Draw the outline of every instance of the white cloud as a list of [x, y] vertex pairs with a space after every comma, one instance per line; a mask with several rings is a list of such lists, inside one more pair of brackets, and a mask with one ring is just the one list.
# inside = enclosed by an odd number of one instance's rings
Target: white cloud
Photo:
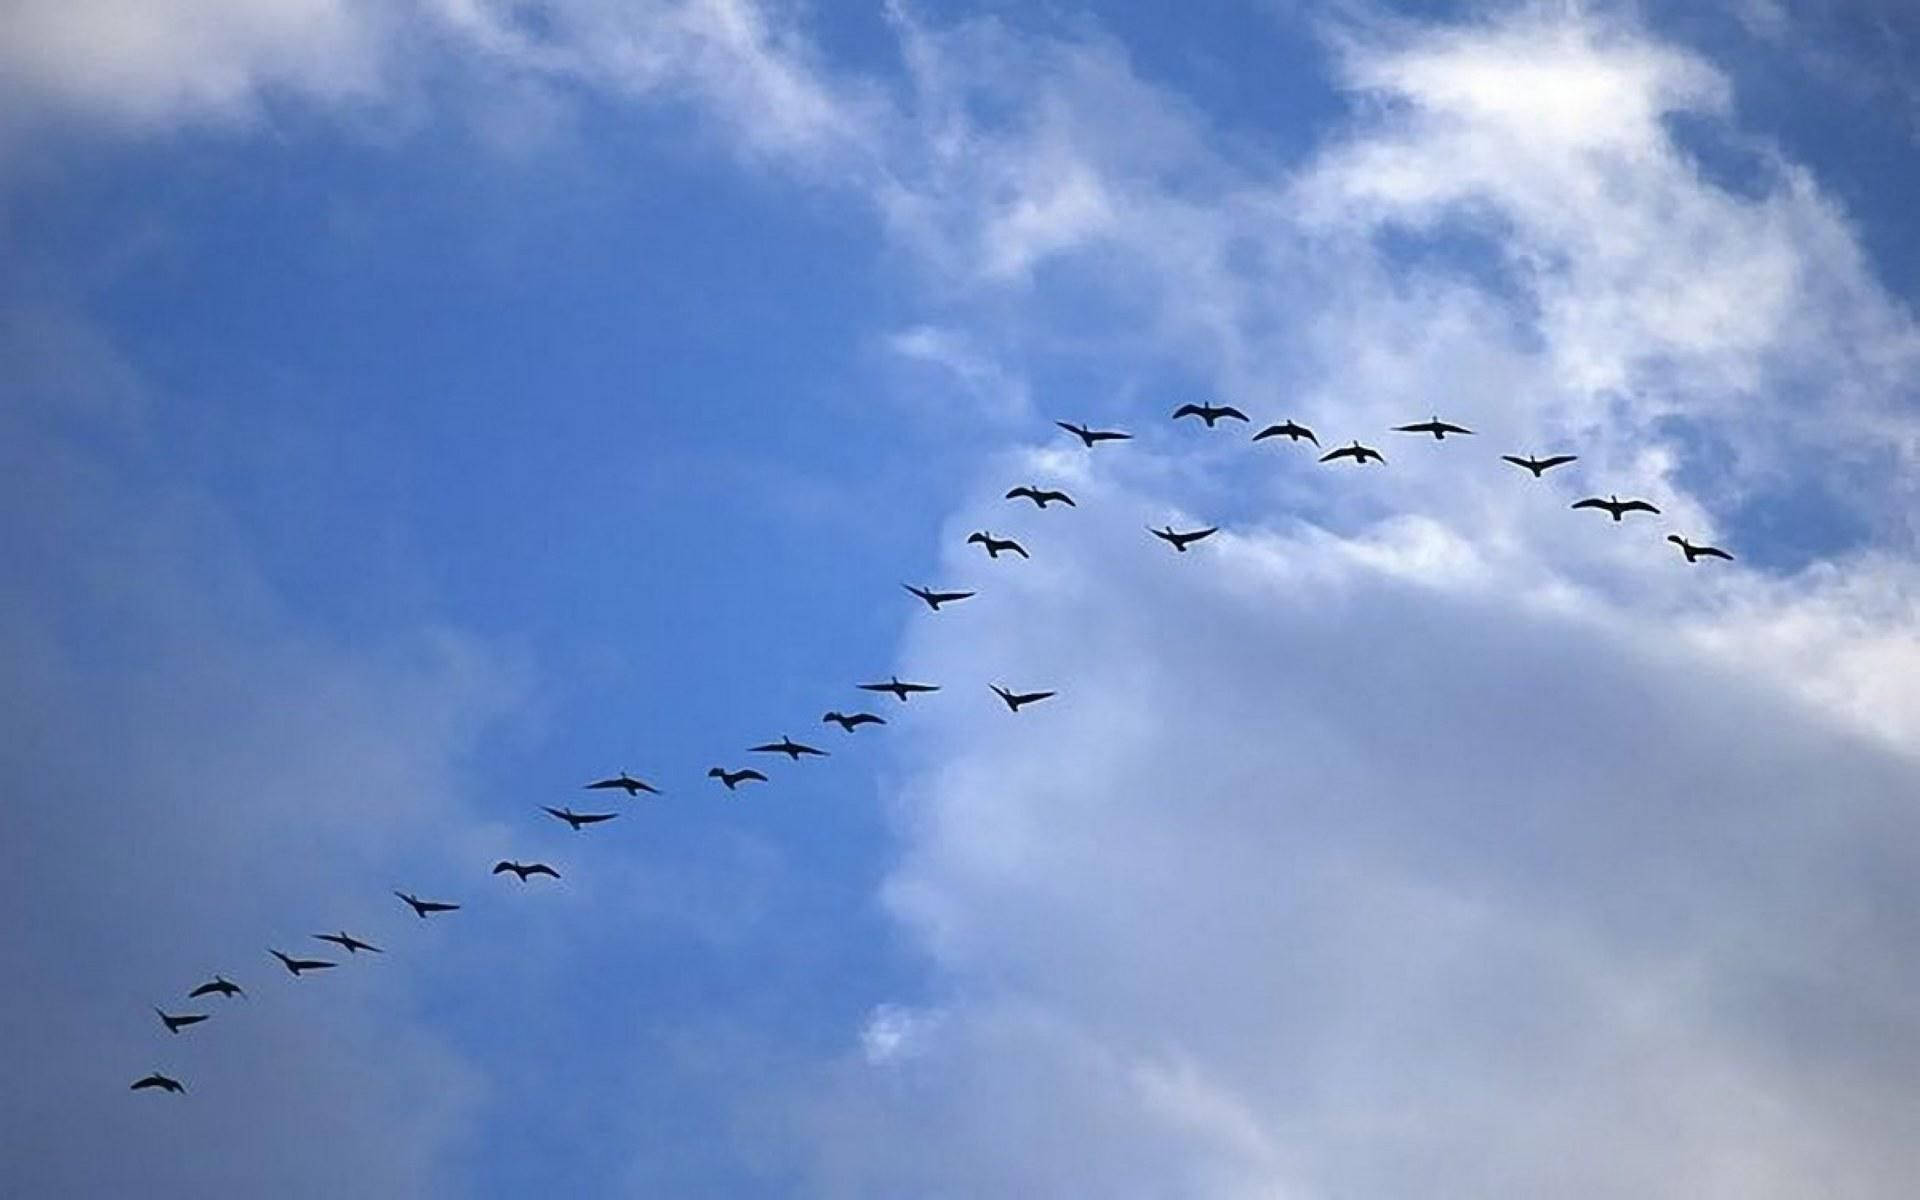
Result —
[[362, 0], [182, 0], [165, 4], [126, 0], [16, 0], [0, 20], [0, 77], [16, 108], [44, 104], [135, 126], [167, 125], [180, 118], [232, 120], [253, 116], [263, 94], [279, 88], [327, 102], [370, 98], [381, 89], [391, 10]]
[[[930, 185], [882, 202], [941, 290], [977, 305], [982, 330], [1019, 327], [1022, 358], [1083, 331], [1029, 286], [1042, 271], [1139, 297], [1101, 349], [1120, 344], [1118, 374], [1177, 360], [1259, 415], [1301, 415], [1336, 437], [1441, 409], [1482, 432], [1443, 447], [1397, 439], [1378, 474], [1337, 472], [1223, 441], [1173, 441], [1158, 402], [1100, 406], [1149, 426], [1125, 451], [997, 463], [946, 533], [976, 526], [1005, 481], [1071, 470], [1081, 509], [1024, 516], [1034, 563], [995, 573], [956, 640], [951, 622], [925, 620], [903, 648], [903, 670], [978, 685], [901, 720], [918, 766], [897, 804], [904, 849], [886, 898], [938, 967], [933, 993], [944, 1016], [908, 1067], [849, 1056], [811, 1105], [813, 1178], [824, 1195], [1055, 1194], [1393, 1197], [1898, 1195], [1918, 1162], [1903, 1135], [1920, 1026], [1907, 1015], [1918, 726], [1906, 675], [1915, 587], [1906, 530], [1881, 524], [1882, 549], [1784, 573], [1680, 564], [1658, 532], [1725, 530], [1775, 488], [1869, 508], [1898, 504], [1907, 482], [1830, 475], [1828, 453], [1896, 459], [1914, 446], [1899, 384], [1919, 362], [1910, 314], [1876, 285], [1842, 215], [1802, 169], [1767, 150], [1753, 190], [1717, 186], [1676, 142], [1666, 117], [1686, 111], [1738, 137], [1726, 81], [1705, 62], [1613, 18], [1528, 13], [1464, 28], [1390, 27], [1343, 43], [1348, 81], [1375, 102], [1309, 162], [1287, 166], [1227, 155], [1200, 119], [1133, 77], [1110, 46], [1034, 46], [993, 25], [911, 35]], [[1593, 488], [1653, 493], [1667, 514], [1654, 528], [1582, 522], [1565, 504]], [[1223, 510], [1236, 520], [1202, 552], [1176, 559], [1144, 535], [1143, 522]], [[1013, 220], [1074, 179], [1102, 201], [1054, 231]], [[1498, 451], [1568, 447], [1584, 461], [1547, 482], [1505, 472]], [[1013, 718], [983, 688], [994, 677], [1064, 694]], [[978, 116], [968, 98], [998, 88], [1011, 122]], [[964, 581], [979, 565], [957, 555], [944, 575]], [[1115, 149], [1138, 126], [1149, 152]]]
[[[1535, 11], [1459, 27], [1388, 25], [1337, 38], [1355, 118], [1307, 162], [1276, 162], [1140, 79], [1111, 42], [1039, 40], [988, 20], [943, 28], [897, 14], [909, 86], [904, 102], [823, 68], [795, 25], [749, 3], [555, 5], [539, 31], [484, 3], [446, 1], [421, 11], [491, 69], [696, 107], [739, 151], [868, 201], [943, 313], [893, 343], [986, 394], [1049, 352], [1100, 365], [1113, 391], [1072, 416], [1164, 416], [1137, 382], [1178, 368], [1259, 415], [1307, 418], [1331, 441], [1440, 408], [1483, 431], [1463, 446], [1394, 442], [1379, 473], [1314, 469], [1301, 452], [1149, 432], [1121, 454], [1036, 453], [993, 474], [1071, 479], [1082, 508], [1023, 517], [1036, 556], [969, 605], [966, 639], [930, 620], [903, 650], [914, 673], [982, 683], [899, 720], [917, 767], [897, 806], [904, 845], [886, 900], [936, 967], [934, 1005], [877, 1007], [794, 1113], [812, 1139], [795, 1150], [822, 1193], [1352, 1196], [1897, 1196], [1914, 1175], [1912, 970], [1916, 700], [1903, 678], [1916, 591], [1909, 530], [1880, 525], [1881, 550], [1770, 578], [1747, 564], [1685, 568], [1646, 529], [1580, 522], [1563, 510], [1575, 487], [1653, 492], [1676, 527], [1709, 534], [1775, 489], [1896, 513], [1912, 484], [1833, 467], [1908, 462], [1919, 441], [1900, 386], [1920, 362], [1911, 315], [1876, 285], [1843, 215], [1804, 170], [1760, 145], [1752, 189], [1715, 186], [1671, 134], [1679, 112], [1738, 139], [1736, 99], [1713, 67], [1615, 17]], [[346, 31], [329, 38], [339, 69], [285, 63], [297, 16], [363, 10], [293, 7], [241, 46], [137, 42], [127, 71], [89, 74], [56, 53], [35, 87], [145, 118], [237, 110], [262, 86], [358, 96], [383, 60]], [[1140, 525], [1221, 510], [1230, 529], [1192, 556], [1167, 555]], [[1578, 469], [1538, 484], [1498, 466], [1501, 449], [1579, 449]], [[1059, 701], [1010, 717], [983, 688], [987, 676], [1063, 691]], [[35, 7], [37, 49], [79, 46], [78, 27]], [[414, 682], [429, 699], [462, 693], [457, 663]], [[442, 768], [446, 742], [395, 776]], [[1071, 300], [1107, 300], [1094, 323]]]

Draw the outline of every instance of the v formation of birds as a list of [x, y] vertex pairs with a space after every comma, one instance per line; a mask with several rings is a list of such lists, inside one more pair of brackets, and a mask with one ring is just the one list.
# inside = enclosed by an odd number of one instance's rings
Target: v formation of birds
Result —
[[[1612, 495], [1581, 498], [1569, 507], [1604, 512], [1617, 524], [1633, 513], [1660, 514], [1660, 509], [1645, 500]], [[239, 985], [218, 974], [185, 992], [185, 999], [203, 1008], [248, 996]], [[899, 704], [940, 691], [940, 685], [891, 678], [854, 685], [859, 690], [893, 697]], [[662, 788], [623, 772], [585, 784], [584, 791], [622, 793], [628, 801], [642, 794], [663, 796]], [[1230, 405], [1184, 404], [1172, 413], [1174, 419], [1196, 418], [1211, 430], [1224, 420], [1250, 424], [1246, 414]], [[747, 753], [784, 756], [793, 763], [831, 753], [782, 734], [778, 740], [747, 747]], [[570, 806], [538, 806], [577, 833], [621, 817], [620, 811], [575, 812]], [[1041, 511], [1056, 503], [1072, 509], [1077, 503], [1063, 490], [1020, 485], [1005, 493], [1006, 501], [1026, 501]], [[274, 947], [266, 950], [295, 978], [340, 967], [339, 959], [306, 957]], [[491, 875], [513, 875], [518, 886], [538, 878], [560, 880], [560, 872], [546, 863], [503, 860], [491, 866]], [[706, 774], [732, 794], [744, 784], [770, 784], [770, 776], [752, 767], [713, 766]], [[1380, 451], [1357, 440], [1319, 455], [1320, 463], [1386, 464]], [[1319, 449], [1321, 444], [1311, 429], [1290, 420], [1266, 426], [1251, 436], [1254, 443], [1284, 437], [1291, 445], [1304, 441]], [[342, 930], [310, 935], [352, 958], [385, 953], [380, 947]], [[1472, 430], [1436, 417], [1392, 428], [1393, 432], [1430, 436], [1438, 442], [1450, 436], [1473, 436]], [[1180, 554], [1219, 531], [1214, 526], [1178, 531], [1170, 525], [1147, 531]], [[422, 920], [460, 910], [461, 904], [396, 890], [393, 895]], [[996, 561], [1004, 554], [1026, 559], [1031, 555], [1016, 541], [979, 530], [966, 539]], [[1549, 471], [1578, 460], [1575, 454], [1558, 453], [1544, 458], [1508, 454], [1499, 457], [1539, 479]], [[988, 686], [1011, 713], [1057, 696], [1054, 690], [1017, 691], [996, 681]], [[901, 585], [935, 612], [973, 597], [976, 592]], [[1130, 433], [1055, 421], [1087, 448], [1132, 439]], [[154, 1010], [167, 1033], [177, 1036], [209, 1020], [213, 1012], [171, 1012], [157, 1005]], [[825, 712], [821, 724], [836, 724], [849, 736], [865, 726], [887, 724], [885, 716], [865, 711], [845, 713]], [[1691, 565], [1703, 558], [1731, 560], [1732, 555], [1717, 547], [1693, 543], [1676, 532], [1667, 536]], [[184, 1094], [184, 1082], [155, 1070], [131, 1083], [131, 1090]]]

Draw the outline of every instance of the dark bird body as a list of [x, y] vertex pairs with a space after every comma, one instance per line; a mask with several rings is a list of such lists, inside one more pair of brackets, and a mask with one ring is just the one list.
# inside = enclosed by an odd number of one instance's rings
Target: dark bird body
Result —
[[292, 975], [297, 977], [305, 971], [328, 969], [337, 966], [334, 962], [326, 960], [295, 958], [271, 948], [268, 952], [281, 961]]
[[903, 584], [904, 588], [924, 601], [932, 610], [937, 612], [943, 604], [957, 602], [972, 597], [976, 593], [969, 591], [956, 591], [942, 592]]
[[541, 806], [544, 811], [558, 819], [565, 821], [576, 832], [588, 825], [601, 823], [619, 817], [619, 813], [575, 813], [569, 807], [555, 808], [548, 806]]
[[1041, 509], [1045, 509], [1050, 502], [1059, 502], [1071, 507], [1078, 507], [1072, 499], [1065, 491], [1055, 490], [1041, 490], [1031, 486], [1022, 485], [1014, 488], [1007, 492], [1005, 498], [1011, 500], [1022, 498], [1028, 499]]
[[784, 734], [779, 742], [762, 744], [749, 748], [749, 752], [776, 753], [786, 754], [791, 760], [796, 762], [803, 756], [828, 756], [828, 752], [794, 741]]
[[1233, 419], [1245, 422], [1249, 420], [1243, 412], [1231, 406], [1216, 406], [1209, 404], [1198, 405], [1189, 403], [1177, 408], [1172, 415], [1176, 420], [1189, 416], [1199, 417], [1209, 429], [1213, 428], [1218, 420], [1225, 419]]
[[1621, 521], [1627, 512], [1643, 511], [1652, 514], [1658, 514], [1660, 510], [1646, 501], [1635, 499], [1621, 501], [1615, 496], [1610, 495], [1605, 501], [1594, 496], [1576, 502], [1569, 507], [1573, 509], [1595, 509], [1607, 512], [1616, 523]]
[[155, 1011], [158, 1015], [170, 1033], [176, 1034], [182, 1029], [207, 1020], [208, 1016], [204, 1014], [170, 1014], [156, 1007]]
[[1545, 471], [1557, 466], [1576, 461], [1578, 455], [1563, 454], [1540, 459], [1531, 456], [1524, 458], [1512, 455], [1501, 455], [1503, 460], [1530, 471], [1536, 479], [1541, 477]]
[[1717, 558], [1728, 561], [1733, 561], [1733, 555], [1717, 547], [1692, 544], [1678, 534], [1668, 536], [1667, 540], [1677, 545], [1683, 552], [1688, 563], [1693, 563], [1702, 557]]
[[662, 793], [659, 789], [644, 781], [629, 776], [626, 772], [622, 771], [617, 777], [599, 780], [584, 786], [584, 790], [617, 789], [625, 791], [629, 798], [640, 792], [658, 795]]
[[1375, 449], [1363, 446], [1356, 440], [1350, 446], [1337, 449], [1321, 456], [1320, 462], [1329, 462], [1342, 458], [1350, 458], [1358, 465], [1362, 465], [1370, 459], [1384, 464], [1385, 460], [1383, 455]]
[[395, 895], [399, 897], [415, 911], [417, 917], [424, 919], [430, 914], [454, 911], [459, 909], [460, 905], [452, 903], [421, 900], [409, 893], [395, 891]]
[[216, 975], [213, 980], [196, 987], [188, 993], [188, 998], [197, 998], [216, 993], [230, 1000], [234, 996], [245, 996], [244, 991], [237, 985], [227, 980], [222, 976]]
[[1056, 420], [1056, 425], [1078, 437], [1086, 448], [1090, 449], [1099, 442], [1131, 439], [1131, 435], [1123, 432], [1094, 430], [1083, 426]]
[[523, 864], [516, 861], [503, 860], [495, 864], [491, 873], [497, 875], [510, 872], [516, 876], [524, 884], [531, 875], [545, 875], [557, 880], [561, 877], [556, 870], [544, 863]]
[[343, 931], [338, 933], [312, 935], [315, 939], [325, 941], [338, 945], [353, 955], [363, 950], [375, 953], [384, 953], [380, 948], [353, 937]]
[[1252, 440], [1256, 442], [1270, 438], [1284, 436], [1295, 442], [1304, 439], [1318, 447], [1317, 437], [1309, 429], [1290, 420], [1283, 423], [1268, 426], [1254, 435]]
[[729, 791], [733, 791], [742, 782], [755, 781], [766, 782], [767, 778], [764, 774], [751, 768], [729, 772], [718, 766], [709, 769], [708, 776], [719, 780]]
[[892, 676], [887, 683], [867, 683], [856, 685], [860, 690], [892, 694], [902, 703], [906, 702], [910, 695], [930, 693], [940, 690], [938, 685], [903, 682]]
[[1205, 539], [1218, 531], [1216, 526], [1185, 532], [1176, 532], [1169, 526], [1161, 530], [1149, 529], [1153, 535], [1169, 544], [1178, 552], [1185, 553], [1189, 544]]
[[130, 1084], [130, 1090], [160, 1089], [172, 1093], [182, 1093], [186, 1090], [181, 1082], [158, 1072], [154, 1072]]
[[1016, 553], [1023, 558], [1030, 558], [1028, 553], [1016, 540], [995, 538], [989, 531], [975, 531], [966, 540], [968, 544], [980, 544], [992, 558], [997, 559], [1002, 552]]
[[1428, 422], [1418, 423], [1394, 427], [1394, 431], [1401, 432], [1430, 434], [1437, 440], [1443, 440], [1447, 434], [1472, 435], [1472, 430], [1440, 420], [1435, 415]]
[[853, 733], [859, 726], [871, 724], [886, 724], [885, 719], [875, 714], [860, 712], [849, 715], [831, 711], [823, 715], [822, 723], [838, 723], [846, 733]]
[[997, 685], [990, 685], [992, 689], [1003, 701], [1011, 712], [1017, 713], [1022, 706], [1056, 696], [1054, 691], [1043, 691], [1024, 693], [1016, 693]]

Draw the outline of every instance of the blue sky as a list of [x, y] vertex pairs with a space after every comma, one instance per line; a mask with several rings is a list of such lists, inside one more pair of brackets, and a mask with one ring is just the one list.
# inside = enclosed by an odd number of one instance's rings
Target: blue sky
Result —
[[[1913, 511], [1919, 25], [1895, 4], [1543, 5], [1202, 4], [1194, 14], [925, 3], [861, 12], [766, 2], [184, 0], [162, 7], [22, 0], [0, 26], [0, 512], [7, 940], [27, 982], [0, 1008], [19, 1087], [0, 1110], [0, 1191], [55, 1195], [471, 1195], [1896, 1196], [1912, 1177], [1913, 978], [1920, 584]], [[1352, 471], [1166, 417], [1205, 397], [1385, 448], [1389, 466]], [[621, 768], [668, 789], [577, 836], [536, 811]], [[703, 774], [786, 732], [834, 752], [730, 797]], [[263, 955], [344, 925], [389, 953], [295, 982]], [[150, 1015], [217, 970], [253, 993], [175, 1038]], [[1618, 529], [1566, 503], [1593, 490], [1654, 497], [1662, 518]], [[896, 672], [947, 686], [907, 708], [851, 687]], [[1481, 432], [1440, 446], [1385, 431], [1437, 411]], [[999, 498], [1015, 482], [1059, 483], [1081, 506], [1038, 513]], [[498, 857], [550, 860], [565, 880], [522, 888], [485, 873]], [[1054, 419], [1131, 427], [1135, 442], [1084, 453]], [[1143, 525], [1222, 525], [1223, 535], [1176, 559]], [[1566, 449], [1583, 461], [1536, 483], [1495, 456]], [[987, 562], [963, 538], [979, 527], [1022, 539], [1034, 560]], [[928, 615], [900, 583], [979, 588], [978, 600]], [[1736, 564], [1681, 565], [1666, 532], [1729, 546]], [[129, 1095], [125, 1083], [156, 1067], [188, 1081], [186, 1097]], [[467, 905], [419, 923], [389, 893], [396, 886]], [[857, 704], [892, 722], [848, 737], [818, 717]], [[1011, 719], [986, 684], [1062, 692]]]

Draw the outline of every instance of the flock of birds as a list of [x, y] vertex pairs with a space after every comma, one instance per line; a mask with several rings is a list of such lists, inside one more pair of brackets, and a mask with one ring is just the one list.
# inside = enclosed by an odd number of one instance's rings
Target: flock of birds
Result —
[[[1617, 524], [1631, 513], [1661, 514], [1659, 508], [1642, 499], [1621, 499], [1613, 495], [1582, 498], [1571, 509], [1603, 511]], [[1223, 420], [1250, 421], [1243, 412], [1233, 406], [1189, 403], [1173, 411], [1174, 420], [1196, 417], [1210, 430]], [[939, 685], [889, 679], [855, 685], [864, 692], [894, 696], [899, 703], [940, 690]], [[662, 795], [661, 788], [624, 772], [585, 784], [585, 791], [622, 791], [629, 800], [641, 794]], [[1004, 493], [1008, 501], [1026, 500], [1042, 511], [1054, 503], [1076, 508], [1075, 501], [1064, 491], [1021, 484]], [[751, 746], [747, 752], [783, 756], [796, 763], [803, 758], [827, 756], [829, 752], [782, 735], [779, 740]], [[619, 811], [575, 812], [570, 806], [541, 806], [541, 810], [577, 831], [617, 819]], [[536, 876], [558, 880], [561, 874], [545, 862], [498, 861], [489, 873], [513, 876], [523, 885]], [[267, 952], [294, 977], [339, 967], [338, 960], [297, 956], [271, 947]], [[977, 530], [965, 540], [996, 560], [1003, 554], [1031, 557], [1016, 540]], [[1472, 436], [1473, 430], [1433, 417], [1427, 421], [1393, 427], [1393, 432], [1428, 435], [1440, 442], [1451, 436]], [[1312, 430], [1291, 420], [1266, 426], [1252, 436], [1254, 443], [1279, 438], [1321, 446]], [[1147, 531], [1180, 553], [1219, 531], [1216, 526], [1180, 531], [1170, 526]], [[1320, 455], [1319, 462], [1386, 463], [1380, 451], [1356, 441]], [[246, 994], [236, 983], [218, 974], [185, 993], [189, 1001], [218, 996], [224, 1003]], [[974, 592], [901, 585], [935, 612], [975, 596]], [[1502, 459], [1540, 478], [1548, 471], [1576, 461], [1577, 455], [1561, 453], [1546, 457], [1502, 455]], [[768, 783], [769, 777], [758, 769], [714, 766], [706, 774], [732, 792], [745, 783]], [[994, 682], [990, 687], [1011, 713], [1054, 697], [1052, 690], [1018, 691]], [[1055, 421], [1090, 450], [1101, 443], [1130, 440], [1130, 433]], [[385, 951], [343, 930], [310, 935], [354, 957]], [[426, 899], [398, 889], [393, 893], [420, 919], [459, 910], [460, 903]], [[820, 720], [852, 734], [864, 726], [887, 723], [876, 713], [827, 711]], [[177, 1035], [210, 1019], [211, 1012], [170, 1012], [156, 1006], [155, 1013], [169, 1034]], [[1667, 535], [1691, 565], [1703, 557], [1730, 560], [1733, 556], [1718, 547], [1696, 544], [1675, 533]], [[156, 1070], [132, 1082], [131, 1089], [183, 1093], [186, 1086], [178, 1079]]]

